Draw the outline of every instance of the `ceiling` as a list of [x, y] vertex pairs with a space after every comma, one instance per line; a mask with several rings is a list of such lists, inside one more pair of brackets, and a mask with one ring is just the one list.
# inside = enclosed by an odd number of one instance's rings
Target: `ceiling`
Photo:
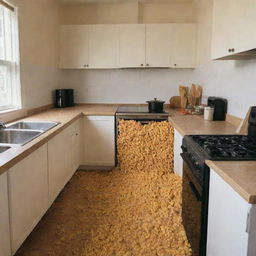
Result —
[[194, 0], [59, 0], [59, 2], [67, 4], [78, 3], [86, 4], [87, 3], [116, 3], [116, 2], [120, 3], [135, 2], [152, 3], [178, 3], [191, 2]]

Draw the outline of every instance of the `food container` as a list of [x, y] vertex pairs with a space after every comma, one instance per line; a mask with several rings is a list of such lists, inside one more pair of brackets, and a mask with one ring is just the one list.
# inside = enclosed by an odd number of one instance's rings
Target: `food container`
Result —
[[148, 101], [147, 100], [148, 105], [148, 109], [150, 113], [163, 113], [164, 111], [163, 107], [165, 102], [166, 101], [157, 100], [157, 98], [154, 98], [154, 100]]
[[212, 121], [213, 119], [214, 109], [210, 107], [205, 107], [204, 110], [204, 120]]
[[195, 113], [199, 115], [203, 115], [204, 113], [204, 108], [206, 107], [199, 105], [201, 106], [196, 106], [195, 109]]

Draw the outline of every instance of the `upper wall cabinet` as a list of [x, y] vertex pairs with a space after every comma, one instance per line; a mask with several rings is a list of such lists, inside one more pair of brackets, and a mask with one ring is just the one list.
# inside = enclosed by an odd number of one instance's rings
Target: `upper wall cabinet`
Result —
[[165, 68], [173, 67], [180, 68], [191, 68], [195, 67], [195, 54], [196, 50], [195, 41], [196, 32], [195, 24], [125, 24], [121, 25], [95, 25], [73, 26], [61, 26], [61, 39], [60, 68], [78, 69], [89, 68], [95, 69], [114, 68], [144, 68], [142, 67]]
[[146, 66], [155, 67], [170, 67], [171, 51], [171, 44], [173, 36], [172, 33], [172, 25], [170, 24], [149, 24], [151, 25], [146, 25]]
[[176, 68], [194, 68], [196, 65], [196, 25], [194, 24], [173, 24], [172, 27], [172, 34], [173, 36], [171, 42], [171, 56], [170, 58], [171, 62], [170, 66]]
[[91, 28], [89, 42], [90, 40], [89, 55], [89, 68], [117, 68], [118, 66], [119, 45], [118, 40], [118, 29], [116, 25], [92, 25]]
[[256, 35], [255, 31], [256, 23], [256, 0], [214, 0], [213, 24], [212, 47], [212, 59], [237, 59], [255, 56], [256, 42]]
[[60, 68], [72, 68], [76, 69], [87, 68], [87, 65], [89, 65], [89, 40], [90, 26], [84, 25], [72, 25], [68, 26], [61, 26], [60, 31]]
[[145, 67], [145, 25], [143, 24], [126, 24], [122, 25], [119, 25], [119, 48], [120, 46], [119, 53], [119, 66], [122, 67]]

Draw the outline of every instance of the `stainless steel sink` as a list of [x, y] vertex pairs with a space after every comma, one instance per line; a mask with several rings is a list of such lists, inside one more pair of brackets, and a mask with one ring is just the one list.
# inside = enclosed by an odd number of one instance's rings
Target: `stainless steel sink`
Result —
[[17, 129], [34, 130], [40, 130], [44, 132], [45, 132], [59, 124], [56, 122], [46, 122], [28, 121], [20, 121], [22, 122], [18, 122], [7, 127], [9, 129]]
[[7, 146], [0, 146], [0, 153], [2, 153], [11, 148]]
[[27, 143], [37, 137], [44, 132], [40, 131], [36, 131], [22, 130], [17, 130], [1, 129], [0, 132], [0, 143], [3, 144], [16, 144], [23, 145]]

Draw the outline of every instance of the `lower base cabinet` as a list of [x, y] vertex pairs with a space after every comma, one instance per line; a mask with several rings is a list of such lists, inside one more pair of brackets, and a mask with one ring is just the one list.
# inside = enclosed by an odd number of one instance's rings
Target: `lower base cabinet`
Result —
[[48, 208], [48, 182], [47, 159], [47, 145], [45, 144], [27, 157], [12, 167], [8, 172], [9, 201], [11, 233], [11, 244], [12, 254], [14, 254], [42, 217]]
[[88, 166], [115, 166], [115, 121], [114, 116], [85, 116], [84, 119], [84, 127], [83, 125], [84, 133], [84, 144], [83, 142], [84, 147], [83, 160], [82, 164]]
[[48, 142], [48, 161], [49, 183], [49, 205], [51, 205], [58, 195], [63, 188], [73, 175], [76, 170], [80, 165], [81, 153], [81, 144], [82, 140], [81, 127], [81, 118], [72, 124], [54, 137]]
[[175, 129], [174, 130], [174, 150], [173, 148], [174, 154], [174, 173], [182, 177], [183, 173], [183, 160], [180, 154], [182, 153], [182, 149], [181, 148], [183, 136]]
[[8, 196], [7, 173], [3, 173], [5, 174], [0, 175], [0, 255], [3, 256], [9, 256], [11, 255], [10, 234], [9, 215]]
[[209, 208], [208, 215], [208, 226], [207, 249], [207, 256], [256, 256], [256, 247], [255, 243], [256, 235], [256, 210], [255, 206], [248, 203], [228, 184], [212, 169], [210, 173]]

